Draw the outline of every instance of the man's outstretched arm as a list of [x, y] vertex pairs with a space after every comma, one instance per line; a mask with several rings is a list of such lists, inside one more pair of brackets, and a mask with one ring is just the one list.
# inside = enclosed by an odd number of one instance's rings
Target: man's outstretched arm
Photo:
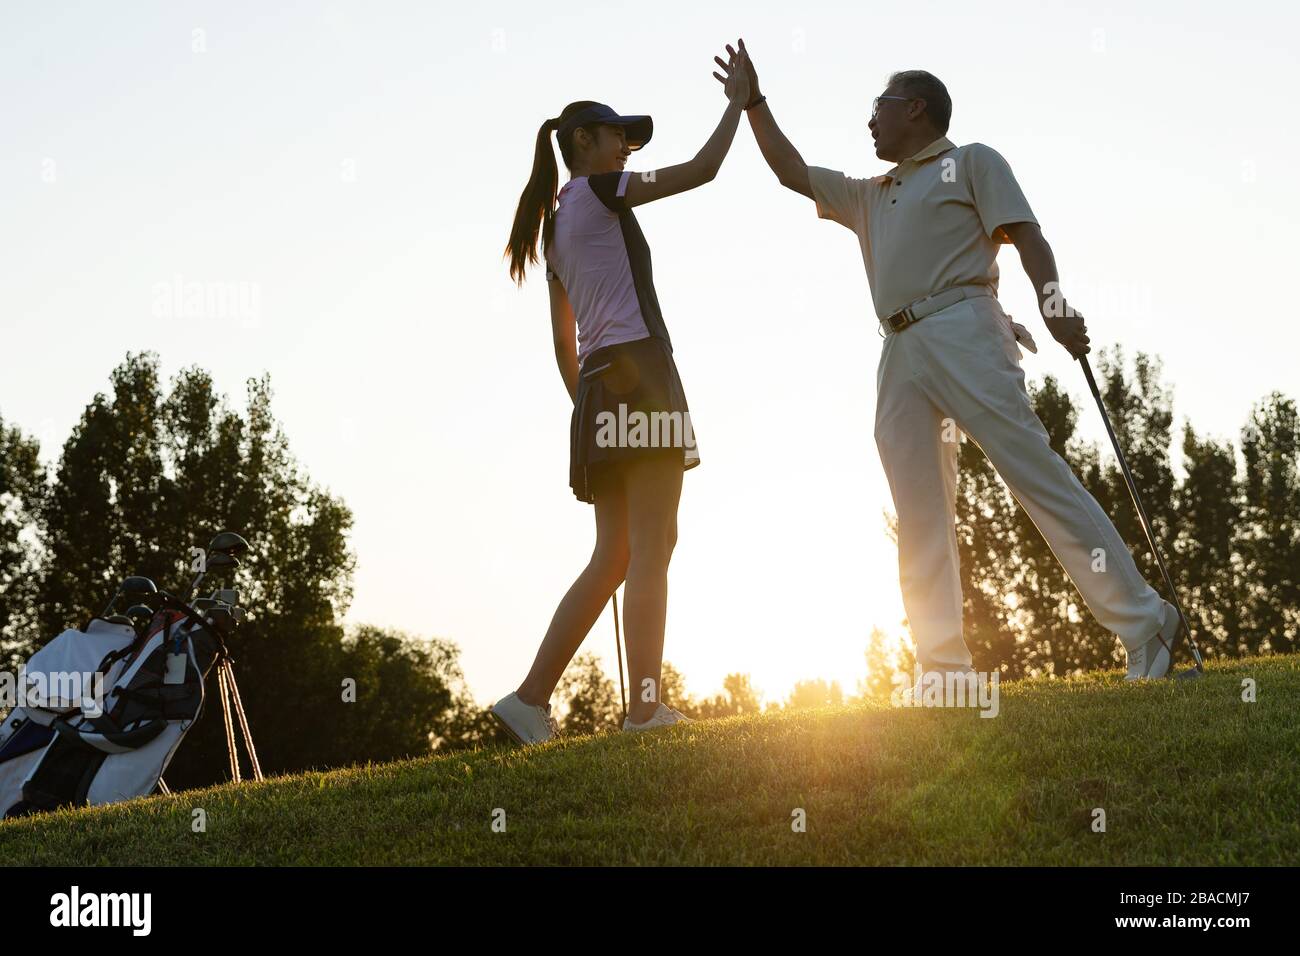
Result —
[[806, 163], [778, 126], [767, 103], [763, 102], [747, 110], [750, 125], [763, 156], [781, 184], [811, 199], [813, 195]]
[[[764, 158], [777, 177], [781, 184], [811, 199], [813, 195], [806, 163], [778, 126], [767, 103], [763, 102], [745, 109], [757, 143]], [[750, 94], [750, 103], [758, 101], [762, 96], [752, 57], [747, 57], [746, 68], [749, 76]], [[738, 51], [728, 44], [726, 48], [730, 56], [735, 57]], [[747, 53], [743, 39], [739, 39], [739, 50]], [[722, 59], [715, 57], [715, 61], [722, 65]]]

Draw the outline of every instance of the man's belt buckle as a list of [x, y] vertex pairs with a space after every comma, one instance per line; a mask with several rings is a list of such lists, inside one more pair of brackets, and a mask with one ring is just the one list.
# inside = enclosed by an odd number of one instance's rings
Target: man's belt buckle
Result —
[[896, 333], [915, 323], [918, 319], [915, 315], [911, 305], [910, 305], [887, 317], [886, 322], [890, 333]]

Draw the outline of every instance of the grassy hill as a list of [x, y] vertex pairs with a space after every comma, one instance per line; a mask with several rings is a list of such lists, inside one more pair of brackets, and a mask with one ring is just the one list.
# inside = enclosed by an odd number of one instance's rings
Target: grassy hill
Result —
[[[0, 823], [0, 860], [10, 864], [596, 864], [1067, 864], [1297, 864], [1300, 849], [1300, 656], [1278, 656], [1217, 664], [1198, 682], [1125, 685], [1116, 671], [1078, 679], [1002, 683], [999, 717], [982, 719], [975, 710], [862, 706], [725, 719], [642, 734], [573, 738], [525, 750], [488, 750], [226, 786]], [[1257, 681], [1257, 703], [1242, 702], [1244, 678]], [[207, 831], [191, 832], [192, 810], [206, 810]], [[1106, 833], [1092, 832], [1093, 809], [1106, 811]], [[806, 812], [806, 833], [791, 830], [796, 807]], [[505, 833], [491, 829], [495, 809], [504, 809]]]

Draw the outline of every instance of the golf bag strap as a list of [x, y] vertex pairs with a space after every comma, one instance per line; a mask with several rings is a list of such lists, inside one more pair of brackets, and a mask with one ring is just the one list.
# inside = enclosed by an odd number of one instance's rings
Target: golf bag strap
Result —
[[186, 700], [175, 700], [164, 695], [162, 689], [168, 686], [183, 689], [184, 684], [165, 685], [160, 681], [153, 681], [143, 687], [125, 688], [114, 688], [113, 695], [122, 699], [139, 701], [157, 709], [163, 720], [193, 720], [194, 716]]
[[[167, 726], [167, 720], [162, 718], [150, 720], [129, 731], [123, 731], [107, 718], [103, 716], [86, 720], [82, 727], [74, 727], [64, 719], [56, 720], [52, 725], [53, 729], [63, 737], [82, 744], [93, 749], [112, 754], [123, 753], [138, 749], [158, 736]], [[88, 723], [90, 730], [84, 729]]]
[[107, 674], [108, 670], [116, 661], [125, 659], [135, 653], [138, 648], [139, 641], [137, 640], [120, 649], [108, 653], [99, 664], [97, 668], [97, 672]]

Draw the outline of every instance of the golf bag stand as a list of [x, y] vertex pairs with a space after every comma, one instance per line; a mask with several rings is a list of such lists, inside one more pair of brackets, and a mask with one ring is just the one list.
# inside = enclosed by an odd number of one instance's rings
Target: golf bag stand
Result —
[[[261, 782], [264, 778], [235, 678], [232, 659], [224, 655], [217, 663], [218, 682], [232, 783], [243, 782], [232, 717], [232, 711], [239, 724], [245, 748], [253, 774], [253, 780]], [[157, 788], [161, 794], [170, 794], [171, 790], [160, 775]]]
[[242, 780], [232, 720], [232, 710], [238, 721], [255, 780], [259, 782], [264, 779], [234, 674], [233, 661], [228, 655], [224, 655], [218, 663], [218, 678], [231, 772], [232, 782], [239, 784]]
[[1197, 675], [1204, 673], [1204, 665], [1189, 624], [1181, 606], [1175, 587], [1156, 542], [1150, 519], [1140, 498], [1136, 485], [1119, 444], [1086, 355], [1082, 355], [1079, 360], [1091, 391], [1101, 412], [1102, 418], [1138, 516], [1140, 522], [1158, 566], [1173, 605], [1177, 611], [1182, 629], [1188, 640], [1195, 662], [1195, 671]]

